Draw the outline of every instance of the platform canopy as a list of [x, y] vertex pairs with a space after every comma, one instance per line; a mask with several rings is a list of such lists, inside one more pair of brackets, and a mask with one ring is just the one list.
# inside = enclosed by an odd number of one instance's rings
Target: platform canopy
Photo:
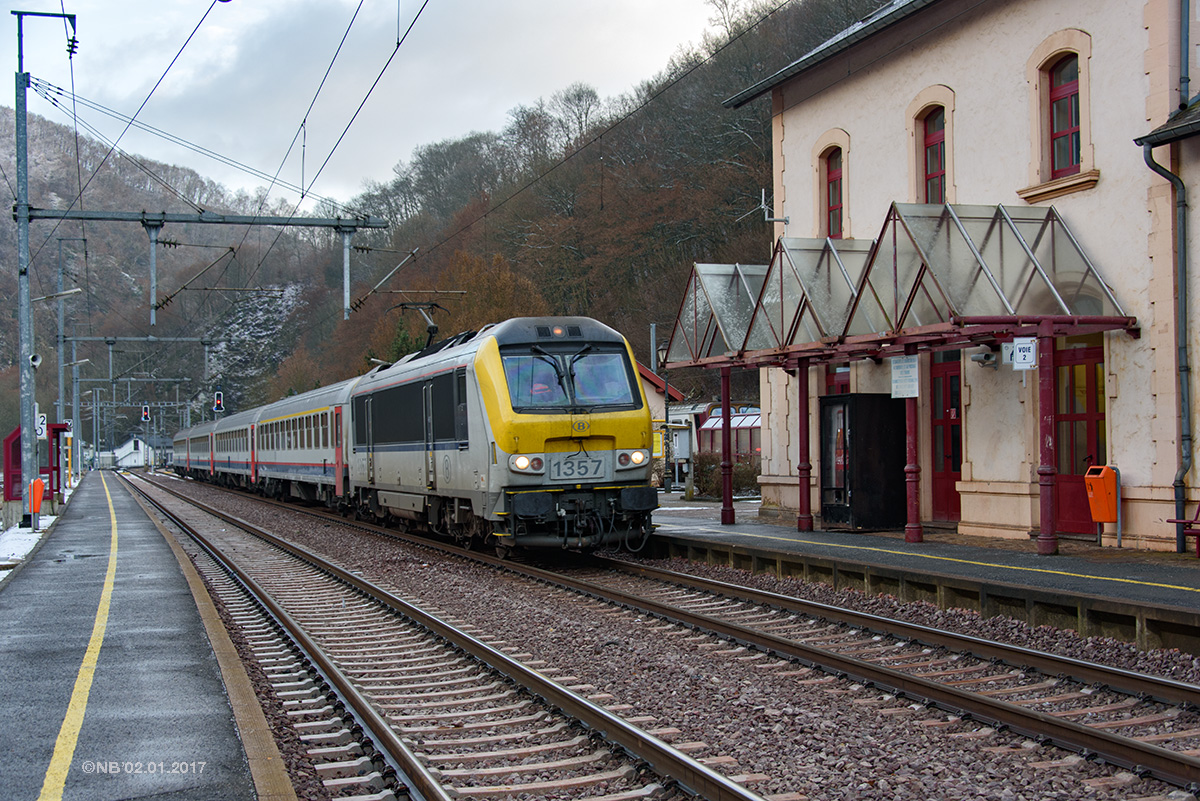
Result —
[[[668, 367], [697, 366], [814, 363], [839, 363], [865, 358], [878, 359], [906, 352], [992, 345], [1020, 336], [1046, 335], [1061, 336], [1122, 329], [1138, 335], [1136, 319], [1125, 315], [1112, 292], [1054, 208], [937, 204], [892, 204], [876, 241], [780, 238], [770, 263], [757, 280], [758, 294], [747, 313], [745, 295], [756, 282], [735, 280], [744, 268], [737, 265], [696, 265], [668, 347]], [[709, 331], [721, 331], [724, 340], [717, 344]]]
[[667, 353], [667, 362], [699, 362], [709, 360], [727, 360], [744, 351], [746, 336], [768, 269], [766, 265], [720, 264], [695, 264], [687, 286], [679, 314], [673, 330]]

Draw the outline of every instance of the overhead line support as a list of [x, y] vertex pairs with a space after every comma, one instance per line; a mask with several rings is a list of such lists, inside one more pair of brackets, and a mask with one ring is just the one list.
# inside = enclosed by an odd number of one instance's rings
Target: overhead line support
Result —
[[[156, 254], [159, 234], [166, 223], [325, 228], [332, 228], [342, 234], [343, 241], [344, 305], [344, 319], [348, 319], [350, 311], [350, 245], [353, 234], [360, 229], [385, 229], [390, 226], [386, 219], [372, 216], [323, 218], [215, 214], [203, 211], [199, 214], [181, 213], [166, 213], [38, 209], [30, 207], [24, 205], [26, 217], [25, 234], [28, 238], [28, 220], [80, 220], [106, 222], [139, 222], [146, 230], [150, 239], [150, 325], [156, 325], [157, 295], [157, 271]], [[14, 210], [20, 231], [21, 207]], [[22, 87], [18, 80], [18, 96]]]

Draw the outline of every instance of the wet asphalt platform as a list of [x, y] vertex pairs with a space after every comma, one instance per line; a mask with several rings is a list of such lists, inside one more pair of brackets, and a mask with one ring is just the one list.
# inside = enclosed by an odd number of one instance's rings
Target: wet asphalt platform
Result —
[[138, 798], [252, 799], [257, 796], [221, 674], [191, 591], [169, 544], [113, 473], [88, 473], [38, 550], [0, 584], [0, 730], [5, 732], [0, 778], [5, 799], [59, 798], [95, 801]]

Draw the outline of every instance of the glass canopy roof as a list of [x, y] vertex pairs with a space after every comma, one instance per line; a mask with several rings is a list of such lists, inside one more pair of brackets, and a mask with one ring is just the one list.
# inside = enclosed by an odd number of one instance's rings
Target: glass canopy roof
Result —
[[728, 360], [744, 350], [745, 338], [768, 268], [764, 265], [695, 264], [668, 347], [667, 362], [699, 362], [707, 360]]
[[784, 361], [799, 358], [828, 362], [888, 356], [915, 346], [925, 350], [995, 342], [1035, 333], [1040, 322], [1051, 324], [1054, 336], [1114, 329], [1136, 330], [1136, 319], [1126, 316], [1110, 289], [1053, 207], [1019, 207], [970, 205], [892, 204], [877, 241], [780, 238], [769, 266], [696, 264], [668, 348], [667, 364], [674, 366]]

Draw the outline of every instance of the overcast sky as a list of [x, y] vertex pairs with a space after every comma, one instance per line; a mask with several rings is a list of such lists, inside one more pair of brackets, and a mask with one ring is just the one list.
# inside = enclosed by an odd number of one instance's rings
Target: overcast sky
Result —
[[[10, 9], [76, 14], [79, 45], [73, 63], [75, 92], [83, 99], [131, 116], [155, 89], [137, 120], [271, 175], [283, 165], [281, 178], [294, 184], [310, 184], [382, 70], [382, 78], [311, 190], [344, 202], [361, 192], [367, 180], [388, 181], [397, 162], [410, 159], [414, 147], [479, 131], [499, 131], [506, 124], [508, 111], [581, 81], [594, 86], [605, 100], [625, 92], [661, 71], [681, 46], [699, 42], [713, 12], [704, 0], [429, 0], [398, 52], [395, 45], [421, 9], [422, 0], [365, 0], [336, 63], [332, 60], [359, 0], [234, 0], [214, 3], [210, 0], [18, 0]], [[32, 77], [71, 90], [72, 72], [61, 19], [24, 18], [24, 68]], [[186, 165], [232, 189], [252, 189], [267, 183], [156, 137], [130, 130], [119, 143], [124, 150], [167, 163]], [[0, 63], [17, 72], [17, 17], [9, 15], [8, 28], [0, 37]], [[82, 109], [79, 117], [114, 139], [125, 126], [93, 110]], [[71, 120], [31, 90], [28, 96], [29, 112], [69, 125]], [[331, 61], [335, 64], [308, 118], [304, 138], [283, 161]], [[1, 81], [0, 104], [14, 106], [13, 80]]]

